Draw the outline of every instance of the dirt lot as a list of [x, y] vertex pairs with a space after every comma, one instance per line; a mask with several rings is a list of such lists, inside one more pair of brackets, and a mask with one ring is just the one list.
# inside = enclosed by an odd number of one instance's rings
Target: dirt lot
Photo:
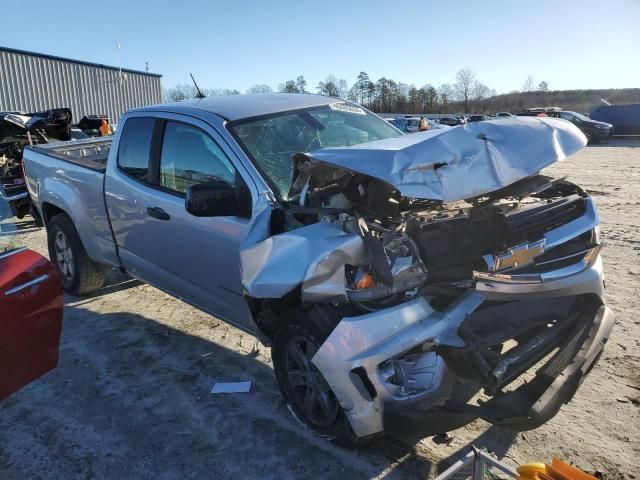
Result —
[[[109, 286], [90, 298], [67, 297], [59, 367], [0, 405], [0, 479], [81, 479], [286, 478], [431, 478], [469, 450], [471, 444], [488, 449], [509, 464], [560, 457], [590, 471], [598, 471], [607, 479], [640, 477], [640, 317], [640, 140], [625, 140], [588, 148], [550, 170], [557, 176], [567, 176], [593, 193], [600, 210], [609, 303], [617, 314], [617, 324], [600, 362], [573, 399], [550, 423], [532, 432], [516, 433], [479, 421], [451, 433], [453, 440], [449, 445], [435, 443], [431, 438], [408, 442], [386, 437], [361, 452], [341, 449], [311, 435], [293, 419], [281, 401], [270, 364], [269, 350], [247, 335], [152, 288], [113, 273]], [[252, 379], [254, 386], [251, 394], [213, 395], [207, 393], [215, 381]], [[45, 233], [25, 220], [22, 225], [28, 246], [45, 253]]]

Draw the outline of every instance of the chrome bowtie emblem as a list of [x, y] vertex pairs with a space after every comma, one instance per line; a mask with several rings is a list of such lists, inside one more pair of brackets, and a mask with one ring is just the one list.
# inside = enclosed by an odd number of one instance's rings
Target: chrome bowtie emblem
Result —
[[533, 263], [535, 258], [544, 253], [545, 249], [545, 240], [543, 239], [532, 243], [523, 243], [513, 247], [509, 248], [507, 252], [499, 255], [488, 255], [484, 257], [490, 271], [495, 272], [520, 268], [527, 266]]

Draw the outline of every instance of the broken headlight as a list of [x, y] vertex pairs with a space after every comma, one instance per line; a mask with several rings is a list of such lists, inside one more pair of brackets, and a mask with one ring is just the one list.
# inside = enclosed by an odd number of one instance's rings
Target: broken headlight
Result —
[[427, 272], [421, 260], [417, 247], [408, 235], [404, 232], [400, 231], [380, 230], [370, 231], [369, 226], [362, 217], [358, 221], [358, 229], [368, 253], [368, 265], [360, 266], [347, 265], [346, 272], [346, 278], [347, 296], [351, 302], [364, 302], [383, 299], [392, 296], [408, 292], [416, 289], [424, 284], [427, 278]]

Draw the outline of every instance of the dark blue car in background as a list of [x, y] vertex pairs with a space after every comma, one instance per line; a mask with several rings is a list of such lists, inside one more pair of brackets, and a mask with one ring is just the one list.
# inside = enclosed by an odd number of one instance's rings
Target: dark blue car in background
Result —
[[610, 123], [614, 126], [616, 136], [621, 135], [640, 135], [640, 104], [629, 104], [627, 105], [603, 105], [595, 108], [590, 115], [593, 120]]

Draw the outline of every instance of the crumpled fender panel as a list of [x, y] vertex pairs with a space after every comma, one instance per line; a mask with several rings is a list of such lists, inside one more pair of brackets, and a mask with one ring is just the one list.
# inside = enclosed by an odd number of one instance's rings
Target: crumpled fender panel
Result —
[[306, 154], [308, 158], [337, 166], [344, 169], [374, 177], [391, 185], [405, 197], [435, 200], [446, 202], [462, 200], [494, 191], [537, 173], [542, 169], [575, 153], [586, 145], [586, 138], [576, 126], [564, 120], [537, 117], [482, 121], [456, 127], [419, 133], [340, 148], [326, 148]]
[[[428, 342], [434, 347], [441, 346], [461, 347], [466, 345], [457, 332], [464, 319], [484, 301], [484, 296], [470, 289], [443, 311], [435, 311], [423, 296], [395, 306], [360, 316], [343, 318], [319, 349], [312, 361], [327, 381], [343, 409], [356, 435], [365, 436], [384, 430], [383, 420], [384, 404], [389, 401], [402, 402], [412, 398], [395, 399], [381, 381], [378, 370], [380, 363]], [[374, 398], [367, 398], [360, 393], [350, 373], [356, 368], [363, 368], [378, 394]]]
[[362, 237], [346, 233], [337, 226], [325, 223], [316, 223], [271, 237], [240, 251], [242, 284], [248, 294], [255, 298], [280, 298], [294, 289], [302, 285], [302, 301], [318, 301], [332, 299], [346, 299], [346, 291], [344, 273], [344, 264], [363, 265], [369, 259]]

